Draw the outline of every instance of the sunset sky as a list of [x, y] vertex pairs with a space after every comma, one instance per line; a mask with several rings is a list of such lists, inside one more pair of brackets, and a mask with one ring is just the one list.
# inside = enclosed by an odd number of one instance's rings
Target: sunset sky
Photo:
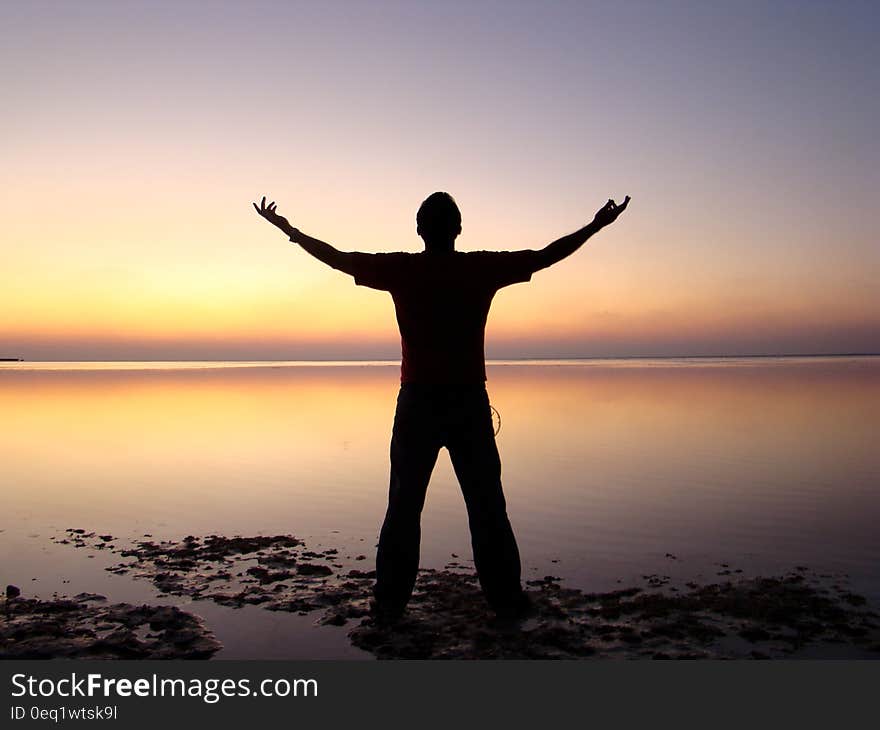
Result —
[[497, 295], [486, 334], [489, 357], [523, 357], [880, 352], [880, 248], [876, 231], [880, 184], [880, 54], [875, 50], [880, 4], [869, 2], [279, 2], [0, 2], [2, 285], [0, 289], [0, 356], [33, 359], [353, 359], [398, 357], [399, 342], [389, 295], [360, 287], [310, 257], [255, 215], [250, 203], [266, 193], [301, 230], [349, 251], [420, 250], [414, 219], [420, 201], [436, 189], [454, 194], [464, 215], [460, 250], [537, 248], [585, 224], [609, 197], [633, 196], [629, 211], [569, 260]]

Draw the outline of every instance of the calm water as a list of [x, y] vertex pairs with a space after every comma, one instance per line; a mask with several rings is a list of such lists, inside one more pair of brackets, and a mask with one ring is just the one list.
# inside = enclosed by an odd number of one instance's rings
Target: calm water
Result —
[[[587, 590], [606, 590], [656, 571], [685, 579], [714, 576], [721, 561], [755, 574], [806, 565], [816, 570], [848, 573], [852, 587], [880, 604], [880, 449], [880, 358], [763, 359], [594, 361], [496, 364], [489, 367], [489, 392], [503, 422], [498, 440], [510, 515], [519, 540], [526, 577], [554, 573]], [[315, 543], [369, 556], [359, 567], [370, 566], [387, 491], [387, 452], [399, 374], [394, 364], [214, 363], [2, 363], [0, 369], [2, 496], [0, 581], [20, 585], [28, 595], [97, 590], [119, 600], [157, 600], [151, 586], [102, 571], [113, 559], [52, 544], [49, 537], [70, 526], [130, 537], [292, 532]], [[311, 619], [195, 603], [188, 608], [206, 617], [227, 647], [221, 656], [300, 657], [360, 656], [347, 643], [343, 629], [315, 628]], [[447, 455], [442, 452], [430, 489], [423, 522], [423, 566], [442, 567], [452, 556], [471, 557], [464, 508]]]

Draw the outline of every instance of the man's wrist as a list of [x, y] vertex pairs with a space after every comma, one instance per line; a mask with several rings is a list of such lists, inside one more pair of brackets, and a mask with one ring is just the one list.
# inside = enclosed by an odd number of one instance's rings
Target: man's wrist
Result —
[[300, 235], [299, 229], [293, 227], [286, 231], [289, 237], [290, 241], [294, 242], [298, 242], [298, 239]]

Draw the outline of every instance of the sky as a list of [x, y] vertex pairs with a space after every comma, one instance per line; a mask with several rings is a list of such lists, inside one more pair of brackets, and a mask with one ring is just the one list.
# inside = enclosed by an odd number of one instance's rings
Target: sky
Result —
[[880, 178], [880, 79], [876, 38], [880, 6], [872, 2], [280, 2], [0, 2], [0, 215], [0, 356], [39, 360], [366, 359], [399, 357], [399, 338], [389, 295], [361, 287], [310, 257], [256, 215], [250, 203], [266, 194], [299, 229], [348, 251], [420, 251], [414, 218], [420, 201], [437, 189], [451, 192], [463, 212], [459, 250], [538, 248], [584, 225], [608, 198], [633, 197], [628, 211], [568, 260], [496, 295], [487, 332], [488, 357], [588, 357], [880, 352], [880, 247], [874, 228]]

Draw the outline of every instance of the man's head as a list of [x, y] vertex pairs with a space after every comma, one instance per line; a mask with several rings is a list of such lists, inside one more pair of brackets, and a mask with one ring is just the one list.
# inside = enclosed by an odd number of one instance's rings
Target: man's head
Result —
[[450, 251], [454, 249], [454, 241], [461, 231], [461, 215], [455, 200], [447, 192], [435, 192], [422, 203], [417, 213], [417, 233], [424, 241], [426, 251]]

